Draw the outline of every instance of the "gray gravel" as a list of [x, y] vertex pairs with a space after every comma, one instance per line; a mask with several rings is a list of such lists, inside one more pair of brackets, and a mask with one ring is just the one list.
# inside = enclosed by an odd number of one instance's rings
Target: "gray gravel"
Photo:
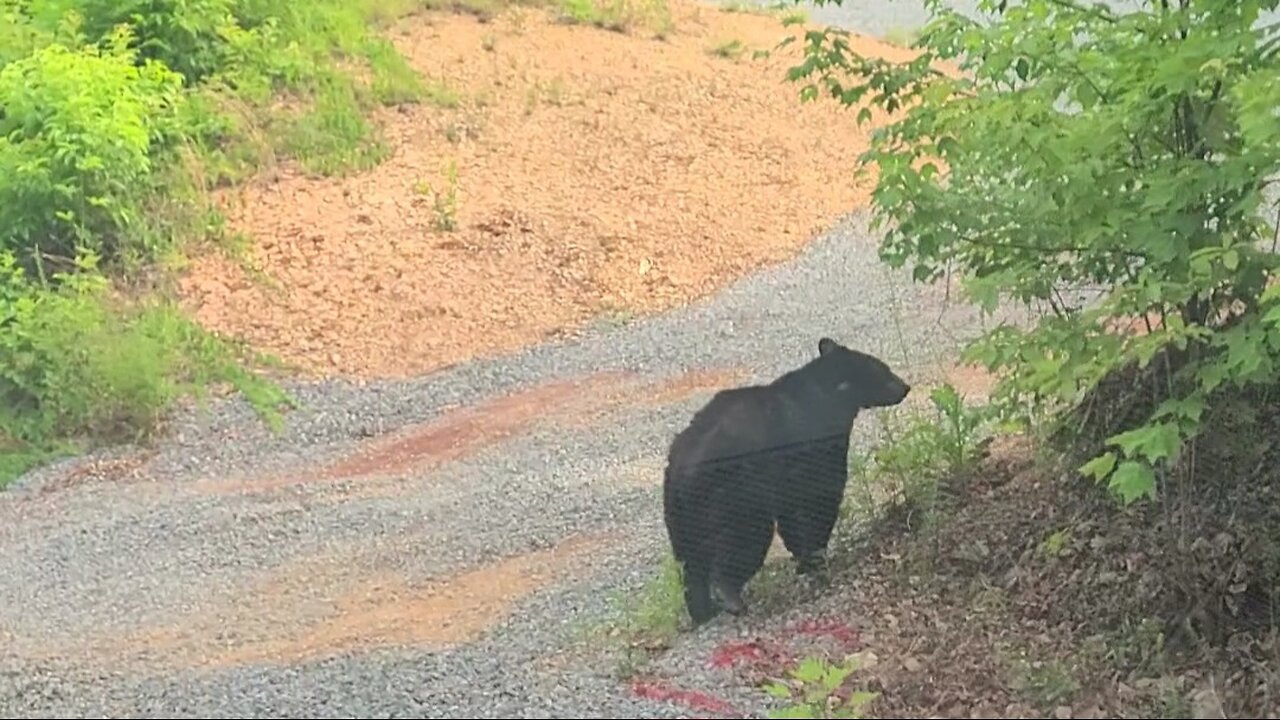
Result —
[[[476, 402], [550, 380], [620, 369], [656, 378], [690, 370], [740, 367], [762, 381], [807, 360], [824, 333], [883, 356], [916, 383], [978, 326], [973, 312], [880, 266], [863, 220], [854, 216], [817, 241], [795, 261], [746, 278], [707, 302], [666, 315], [407, 381], [358, 384], [331, 381], [292, 388], [302, 404], [278, 438], [263, 430], [241, 401], [223, 401], [181, 417], [145, 474], [132, 482], [87, 482], [67, 491], [39, 492], [62, 468], [34, 471], [0, 499], [0, 574], [0, 633], [9, 641], [0, 653], [0, 711], [11, 716], [184, 716], [677, 717], [680, 708], [633, 698], [605, 663], [571, 657], [565, 666], [538, 666], [573, 641], [585, 623], [607, 619], [611, 594], [641, 586], [665, 553], [658, 480], [666, 444], [710, 390], [665, 407], [620, 409], [594, 425], [544, 422], [439, 468], [405, 475], [393, 493], [361, 495], [357, 482], [307, 485], [248, 495], [207, 493], [199, 488], [341, 455], [371, 432], [389, 432], [430, 419], [449, 406]], [[554, 545], [575, 534], [619, 530], [624, 541], [578, 563], [571, 580], [530, 595], [482, 640], [448, 651], [396, 647], [283, 665], [254, 663], [208, 668], [171, 660], [109, 654], [115, 640], [224, 614], [230, 639], [299, 619], [245, 604], [256, 577], [319, 557], [339, 558], [353, 579], [388, 569], [416, 582], [445, 577], [504, 557]], [[856, 430], [863, 443], [875, 426], [870, 416]], [[327, 585], [311, 582], [321, 603]]]
[[[662, 407], [621, 409], [591, 425], [545, 421], [441, 467], [402, 474], [391, 493], [363, 493], [359, 481], [308, 485], [246, 495], [209, 493], [207, 488], [340, 457], [367, 439], [433, 419], [452, 406], [468, 405], [547, 381], [623, 369], [653, 378], [699, 369], [743, 368], [762, 381], [807, 360], [824, 334], [881, 355], [917, 384], [981, 326], [973, 312], [882, 267], [862, 216], [853, 216], [819, 239], [796, 260], [745, 278], [711, 300], [665, 315], [406, 381], [361, 384], [333, 381], [292, 386], [301, 406], [279, 437], [268, 432], [240, 400], [222, 401], [179, 418], [141, 477], [41, 492], [76, 461], [33, 471], [0, 500], [0, 713], [13, 717], [681, 717], [688, 709], [636, 698], [612, 675], [613, 665], [573, 651], [583, 625], [608, 618], [610, 596], [638, 588], [651, 576], [666, 549], [658, 487], [665, 446], [710, 391]], [[408, 644], [279, 665], [250, 661], [200, 667], [198, 652], [214, 652], [213, 639], [243, 640], [295, 627], [301, 637], [346, 580], [377, 598], [376, 578], [391, 574], [413, 585], [467, 571], [504, 557], [550, 547], [574, 535], [607, 531], [622, 537], [607, 552], [578, 559], [567, 579], [531, 593], [477, 641], [441, 652]], [[705, 665], [706, 652], [721, 639], [779, 621], [754, 618], [734, 623], [721, 620], [688, 637], [658, 665], [665, 674], [730, 697], [740, 709], [761, 712], [763, 697], [733, 689]], [[815, 18], [872, 33], [917, 26], [925, 16], [918, 1], [848, 2], [845, 7], [816, 10]], [[292, 569], [296, 594], [311, 600], [295, 607], [262, 605], [262, 577]], [[187, 627], [199, 639], [196, 657], [173, 652], [173, 637]], [[872, 413], [855, 426], [855, 444], [864, 448], [877, 427]]]

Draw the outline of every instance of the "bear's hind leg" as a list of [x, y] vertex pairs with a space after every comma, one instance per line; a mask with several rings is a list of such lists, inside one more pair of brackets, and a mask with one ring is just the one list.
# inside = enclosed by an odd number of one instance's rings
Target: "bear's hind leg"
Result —
[[718, 536], [715, 555], [716, 561], [711, 577], [712, 586], [729, 612], [736, 615], [744, 614], [747, 609], [742, 593], [746, 585], [763, 566], [773, 534], [773, 521], [766, 508], [747, 508], [740, 506], [735, 508], [741, 515], [732, 519]]
[[695, 627], [705, 624], [715, 617], [720, 612], [712, 597], [711, 586], [711, 575], [710, 570], [704, 563], [685, 563], [683, 581], [684, 589], [684, 599], [686, 608]]
[[826, 553], [844, 494], [836, 488], [809, 493], [807, 497], [801, 497], [783, 507], [778, 516], [778, 531], [788, 551], [796, 561], [796, 572], [802, 575], [821, 573], [825, 567]]

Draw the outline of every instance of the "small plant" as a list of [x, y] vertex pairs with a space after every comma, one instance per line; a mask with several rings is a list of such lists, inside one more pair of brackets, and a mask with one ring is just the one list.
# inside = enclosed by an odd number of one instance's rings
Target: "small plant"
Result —
[[808, 14], [802, 10], [793, 10], [783, 14], [781, 18], [781, 23], [785, 26], [802, 25], [809, 21]]
[[446, 184], [444, 190], [436, 190], [428, 181], [422, 181], [417, 185], [416, 189], [419, 194], [431, 196], [435, 213], [433, 224], [436, 229], [442, 231], [453, 231], [456, 227], [458, 176], [456, 161], [450, 161], [446, 168]]
[[863, 718], [866, 707], [879, 697], [877, 692], [853, 690], [845, 685], [849, 676], [862, 665], [861, 657], [854, 655], [847, 657], [843, 663], [836, 665], [824, 659], [809, 657], [787, 671], [787, 679], [767, 683], [763, 688], [765, 692], [776, 698], [792, 701], [790, 705], [769, 712], [769, 718]]
[[967, 408], [955, 387], [944, 383], [929, 394], [937, 416], [933, 418], [919, 415], [909, 419], [901, 431], [888, 414], [885, 420], [886, 440], [874, 453], [875, 467], [873, 473], [877, 478], [888, 479], [901, 488], [901, 500], [909, 506], [931, 509], [936, 505], [937, 484], [944, 477], [957, 475], [968, 470], [976, 459], [988, 414], [985, 408]]
[[443, 109], [452, 109], [457, 108], [461, 105], [462, 97], [458, 91], [443, 81], [433, 81], [424, 85], [423, 96], [424, 101], [435, 107]]
[[620, 619], [610, 628], [609, 635], [622, 643], [617, 674], [625, 678], [636, 674], [656, 651], [666, 648], [677, 635], [684, 610], [682, 571], [674, 557], [667, 554], [658, 573], [638, 593], [623, 600], [615, 599]]
[[916, 40], [918, 33], [911, 29], [895, 26], [885, 31], [883, 38], [885, 42], [899, 47], [910, 48]]
[[1012, 686], [1030, 702], [1042, 708], [1053, 708], [1067, 702], [1080, 690], [1080, 686], [1063, 663], [1057, 660], [1045, 662], [1033, 662], [1019, 659], [1013, 666]]
[[746, 48], [740, 40], [734, 39], [719, 44], [710, 49], [709, 53], [715, 56], [732, 60], [737, 60], [744, 53]]
[[1057, 558], [1069, 546], [1071, 538], [1070, 528], [1065, 528], [1054, 532], [1045, 537], [1038, 547], [1039, 552], [1042, 556], [1050, 558]]
[[560, 21], [571, 24], [585, 24], [620, 33], [626, 33], [636, 26], [648, 27], [659, 38], [664, 38], [675, 29], [667, 0], [559, 0]]

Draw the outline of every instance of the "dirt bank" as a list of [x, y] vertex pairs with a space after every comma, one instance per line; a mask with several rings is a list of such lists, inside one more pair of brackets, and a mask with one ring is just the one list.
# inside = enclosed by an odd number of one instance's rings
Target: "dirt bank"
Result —
[[[831, 101], [803, 104], [784, 74], [802, 56], [799, 42], [765, 59], [753, 56], [803, 27], [782, 25], [780, 16], [727, 11], [677, 0], [662, 36], [642, 25], [624, 33], [558, 21], [555, 10], [513, 8], [486, 22], [469, 15], [432, 12], [406, 18], [392, 36], [400, 48], [426, 77], [442, 81], [459, 102], [430, 102], [388, 110], [378, 118], [394, 154], [369, 172], [342, 179], [311, 178], [290, 167], [277, 168], [225, 197], [231, 227], [252, 236], [252, 260], [272, 282], [257, 281], [234, 261], [215, 253], [197, 260], [183, 286], [184, 297], [206, 327], [241, 338], [312, 373], [387, 377], [414, 374], [567, 333], [600, 316], [614, 320], [666, 309], [704, 296], [754, 268], [786, 259], [841, 215], [866, 204], [869, 185], [853, 178], [856, 157], [866, 146], [868, 130]], [[901, 59], [901, 49], [868, 40], [854, 43], [865, 51]]]

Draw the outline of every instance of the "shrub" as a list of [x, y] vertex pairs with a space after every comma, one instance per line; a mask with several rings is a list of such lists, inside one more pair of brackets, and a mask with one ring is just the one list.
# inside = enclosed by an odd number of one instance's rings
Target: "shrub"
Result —
[[[414, 101], [428, 88], [390, 43], [375, 35], [372, 26], [413, 8], [411, 1], [392, 6], [378, 0], [289, 3], [275, 0], [0, 0], [0, 404], [0, 482], [63, 447], [146, 436], [176, 399], [228, 381], [273, 422], [284, 395], [240, 364], [230, 346], [206, 333], [158, 296], [144, 302], [124, 302], [111, 293], [113, 279], [181, 252], [186, 242], [216, 233], [221, 218], [199, 201], [205, 188], [243, 178], [274, 151], [292, 154], [308, 169], [330, 174], [377, 163], [387, 151], [364, 114], [373, 105]], [[439, 90], [441, 104], [457, 98]]]
[[105, 50], [90, 45], [76, 51], [60, 44], [50, 44], [0, 70], [0, 179], [0, 249], [13, 252], [34, 269], [50, 256], [66, 267], [83, 250], [112, 261], [127, 251], [128, 233], [140, 220], [140, 205], [150, 189], [157, 158], [178, 131], [173, 121], [182, 101], [180, 77], [157, 62], [134, 63], [127, 30], [120, 29]]
[[132, 305], [112, 299], [107, 279], [96, 272], [94, 257], [82, 256], [76, 272], [61, 275], [56, 290], [28, 280], [10, 253], [0, 253], [0, 485], [70, 439], [92, 438], [96, 441], [139, 440], [155, 429], [165, 410], [187, 393], [200, 394], [209, 383], [230, 382], [273, 423], [279, 422], [279, 407], [289, 401], [283, 393], [243, 369], [227, 345], [205, 333], [166, 302]]
[[97, 43], [111, 38], [121, 26], [130, 27], [134, 50], [140, 62], [157, 61], [184, 77], [187, 85], [194, 85], [220, 69], [226, 61], [224, 35], [237, 22], [232, 12], [236, 0], [31, 0], [29, 11], [37, 24], [47, 28], [54, 27], [71, 17], [76, 18], [79, 31], [91, 42]]
[[[1070, 0], [1028, 0], [1020, 5], [987, 0], [979, 4], [993, 16], [986, 26], [934, 3], [934, 18], [919, 34], [920, 58], [900, 65], [857, 56], [836, 30], [806, 33], [806, 59], [790, 73], [810, 100], [825, 91], [846, 104], [868, 101], [902, 116], [876, 133], [863, 161], [879, 168], [874, 197], [877, 224], [887, 228], [881, 256], [894, 267], [911, 263], [917, 280], [933, 280], [945, 272], [962, 277], [971, 296], [990, 312], [1004, 299], [1047, 306], [1047, 315], [1028, 330], [1002, 324], [969, 350], [991, 370], [1008, 370], [997, 391], [1009, 416], [1071, 408], [1101, 380], [1131, 366], [1160, 370], [1150, 411], [1107, 439], [1109, 448], [1082, 467], [1128, 502], [1155, 493], [1157, 478], [1178, 461], [1184, 443], [1196, 436], [1208, 397], [1219, 388], [1273, 381], [1280, 358], [1280, 287], [1269, 283], [1277, 267], [1273, 226], [1260, 217], [1264, 188], [1280, 168], [1280, 83], [1280, 35], [1277, 24], [1259, 24], [1259, 10], [1275, 10], [1280, 0], [1151, 2], [1130, 13]], [[1100, 287], [1103, 298], [1091, 305], [1067, 301], [1070, 289]], [[960, 74], [943, 74], [934, 62], [958, 62]]]

